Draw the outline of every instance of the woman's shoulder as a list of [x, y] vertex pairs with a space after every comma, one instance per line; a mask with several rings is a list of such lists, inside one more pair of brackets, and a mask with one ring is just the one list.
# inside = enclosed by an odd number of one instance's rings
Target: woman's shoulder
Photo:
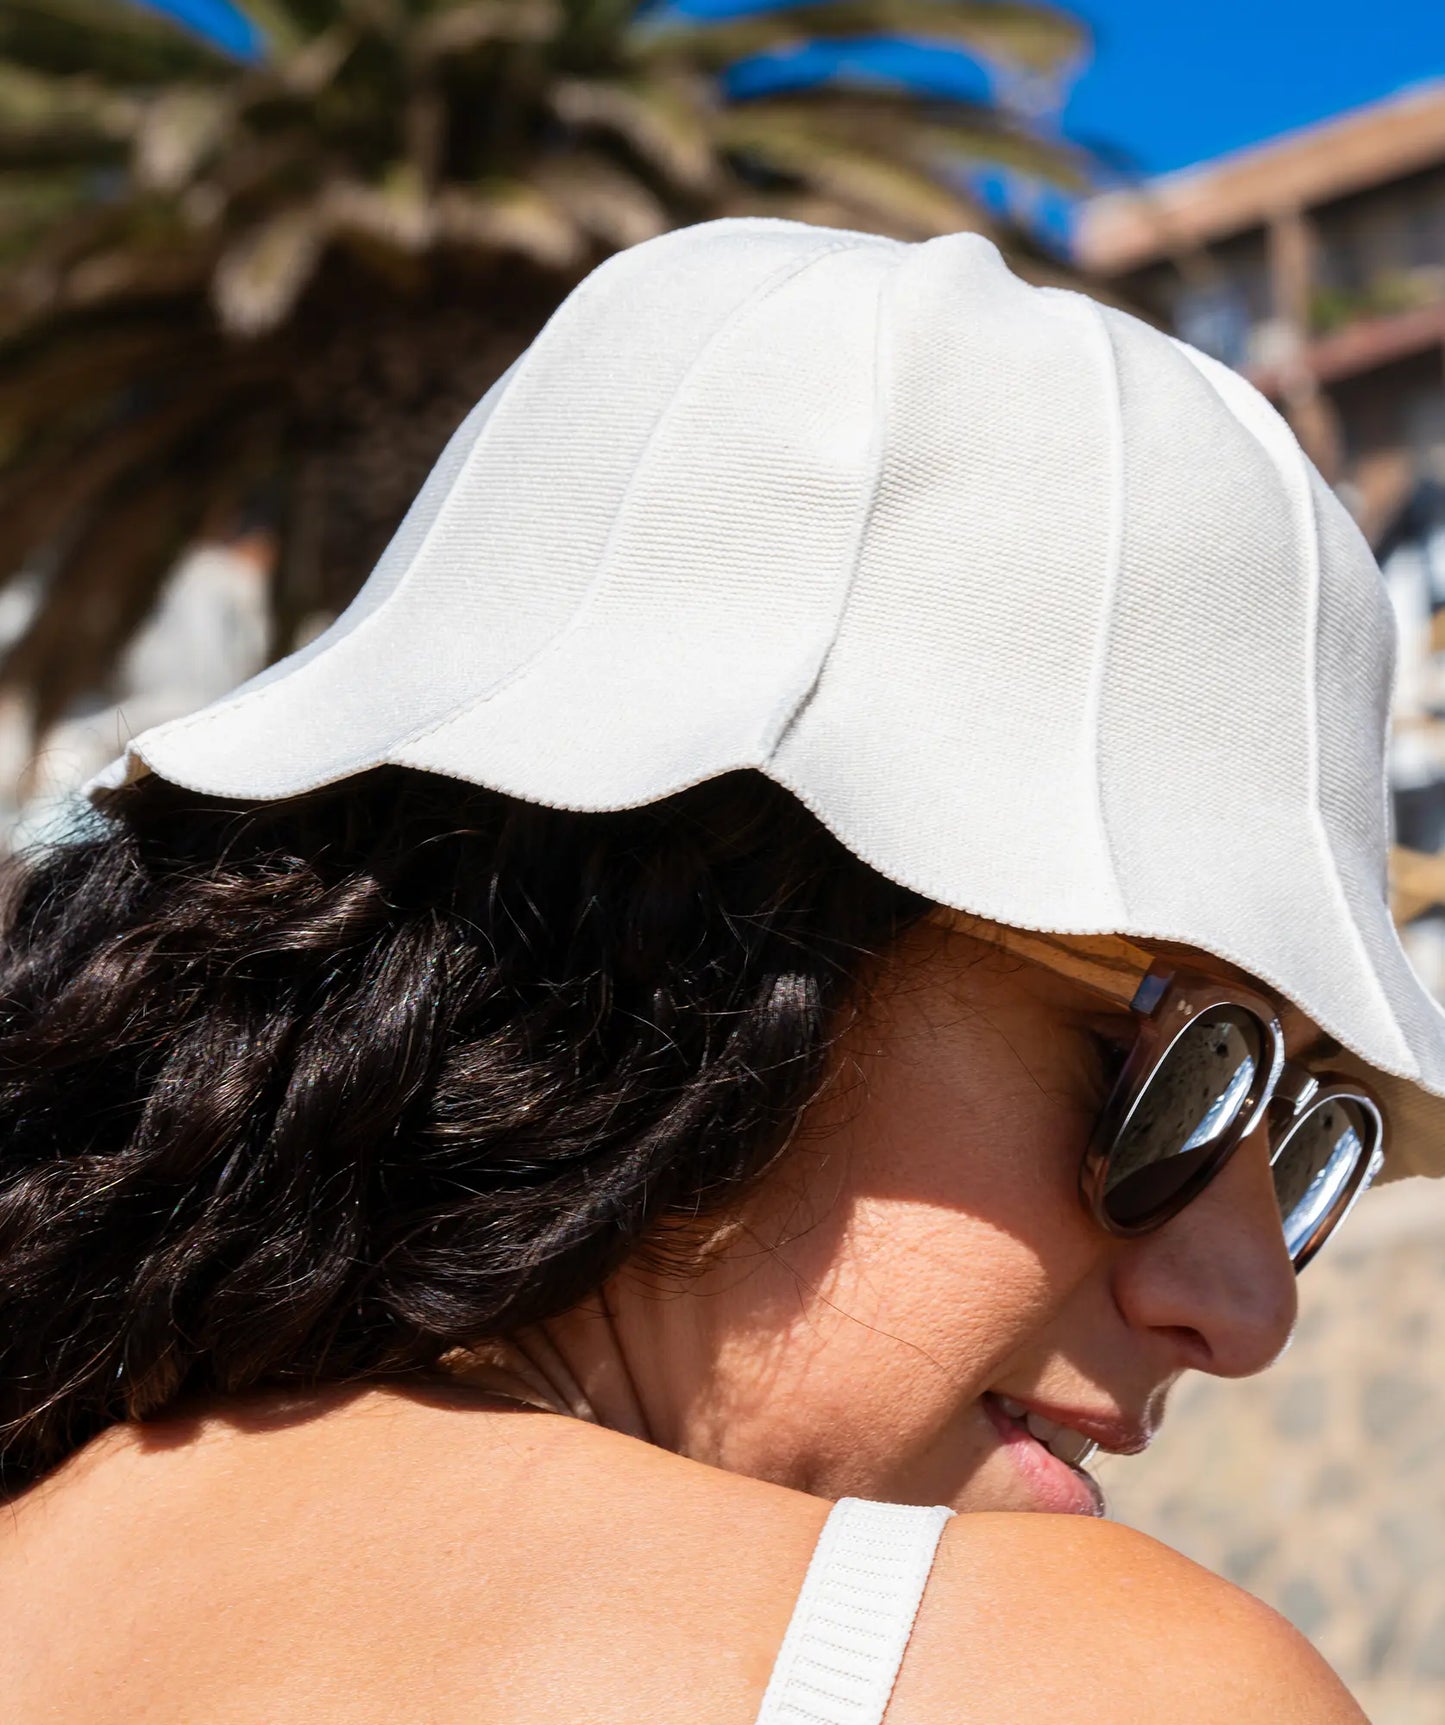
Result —
[[[369, 1725], [381, 1718], [533, 1725], [579, 1714], [604, 1723], [687, 1716], [690, 1725], [752, 1725], [830, 1504], [811, 1495], [715, 1469], [607, 1430], [529, 1410], [479, 1410], [473, 1397], [438, 1391], [263, 1398], [224, 1413], [109, 1433], [0, 1517], [0, 1605], [11, 1653], [0, 1656], [0, 1716], [19, 1725], [60, 1716], [81, 1725], [177, 1725], [231, 1717]], [[1007, 1719], [1014, 1725], [1155, 1721], [1167, 1704], [1174, 1725], [1303, 1720], [1358, 1725], [1359, 1717], [1306, 1644], [1262, 1606], [1153, 1542], [1120, 1527], [1065, 1517], [965, 1515], [947, 1522], [887, 1717], [889, 1725], [957, 1725], [961, 1719]]]
[[425, 1718], [437, 1725], [539, 1725], [578, 1716], [569, 1694], [598, 1725], [687, 1716], [691, 1725], [751, 1725], [829, 1503], [705, 1466], [614, 1431], [437, 1387], [269, 1396], [151, 1425], [112, 1428], [0, 1515], [0, 1718], [21, 1725], [60, 1717], [79, 1725], [195, 1725], [200, 1721], [263, 1718], [271, 1725], [360, 1725]]
[[954, 1517], [945, 1529], [888, 1714], [888, 1725], [956, 1725], [959, 1720], [1006, 1718], [1014, 1725], [1094, 1725], [1101, 1716], [1121, 1725], [1276, 1725], [1365, 1725], [1364, 1717], [1326, 1663], [1293, 1627], [1259, 1600], [1142, 1533], [1110, 1521], [1058, 1515], [980, 1514]]

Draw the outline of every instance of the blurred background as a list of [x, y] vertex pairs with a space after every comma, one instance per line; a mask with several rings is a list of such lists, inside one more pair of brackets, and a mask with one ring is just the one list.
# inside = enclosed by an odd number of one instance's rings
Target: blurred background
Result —
[[[1078, 287], [1151, 319], [1242, 371], [1276, 402], [1377, 551], [1401, 628], [1392, 743], [1392, 899], [1408, 952], [1437, 996], [1445, 992], [1445, 24], [1439, 0], [1381, 0], [1372, 8], [1295, 0], [1092, 0], [1071, 8], [1008, 0], [672, 0], [246, 0], [5, 0], [0, 9], [0, 849], [43, 843], [75, 818], [77, 787], [139, 729], [202, 704], [317, 634], [361, 584], [450, 432], [579, 278], [611, 251], [719, 214], [769, 213], [916, 239], [966, 228], [988, 233], [1028, 279]], [[1445, 1181], [1381, 1187], [1301, 1281], [1302, 1323], [1284, 1360], [1258, 1381], [1188, 1385], [1147, 1457], [1106, 1461], [1101, 1475], [1116, 1513], [1262, 1595], [1320, 1645], [1378, 1725], [1445, 1724]]]

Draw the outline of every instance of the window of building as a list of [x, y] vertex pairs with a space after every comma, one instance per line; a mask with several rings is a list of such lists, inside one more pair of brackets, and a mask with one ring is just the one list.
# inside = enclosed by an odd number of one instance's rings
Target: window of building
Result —
[[1410, 267], [1431, 269], [1445, 265], [1445, 192], [1437, 188], [1432, 198], [1423, 199], [1409, 210], [1407, 217], [1407, 256]]
[[1230, 282], [1221, 282], [1203, 286], [1185, 286], [1180, 291], [1175, 310], [1175, 326], [1183, 340], [1233, 367], [1241, 367], [1247, 362], [1251, 321], [1247, 295], [1240, 285]]

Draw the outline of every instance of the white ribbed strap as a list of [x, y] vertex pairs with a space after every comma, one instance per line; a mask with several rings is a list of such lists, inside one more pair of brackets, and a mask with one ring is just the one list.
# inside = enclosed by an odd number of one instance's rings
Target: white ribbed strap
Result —
[[902, 1660], [943, 1527], [955, 1511], [943, 1506], [924, 1507], [843, 1497], [834, 1506], [820, 1534], [756, 1720], [756, 1725], [880, 1725]]

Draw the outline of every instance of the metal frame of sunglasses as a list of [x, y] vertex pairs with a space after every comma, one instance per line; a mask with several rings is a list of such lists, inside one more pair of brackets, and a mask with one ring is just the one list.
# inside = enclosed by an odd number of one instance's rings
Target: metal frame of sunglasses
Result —
[[[928, 922], [997, 947], [1076, 982], [1139, 1016], [1141, 1026], [1091, 1135], [1080, 1168], [1080, 1193], [1089, 1214], [1111, 1234], [1130, 1238], [1153, 1231], [1179, 1212], [1211, 1182], [1262, 1115], [1268, 1123], [1271, 1167], [1280, 1165], [1293, 1137], [1320, 1108], [1339, 1101], [1353, 1105], [1368, 1131], [1338, 1191], [1320, 1214], [1307, 1216], [1301, 1236], [1289, 1240], [1289, 1216], [1282, 1216], [1294, 1269], [1299, 1272], [1348, 1214], [1383, 1165], [1386, 1117], [1380, 1099], [1360, 1080], [1286, 1060], [1284, 1034], [1271, 1001], [1254, 989], [1200, 972], [1116, 935], [1068, 935], [1018, 929], [940, 906], [928, 913]], [[1107, 1209], [1109, 1163], [1136, 1107], [1179, 1038], [1204, 1013], [1221, 1007], [1246, 1015], [1256, 1023], [1261, 1055], [1234, 1118], [1163, 1202], [1126, 1222]]]

